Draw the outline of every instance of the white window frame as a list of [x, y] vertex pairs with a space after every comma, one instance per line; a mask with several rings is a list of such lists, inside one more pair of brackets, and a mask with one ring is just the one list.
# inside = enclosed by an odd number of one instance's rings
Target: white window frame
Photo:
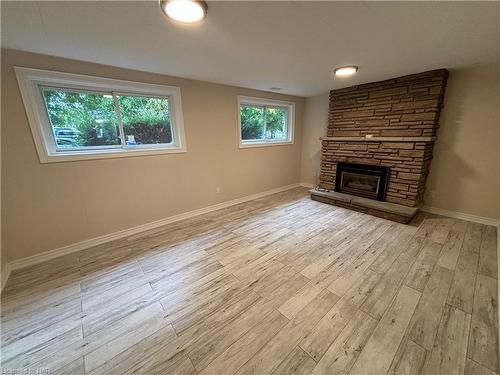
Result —
[[[242, 96], [237, 96], [238, 130], [238, 134], [239, 148], [248, 148], [268, 146], [274, 146], [294, 144], [295, 105], [295, 103], [293, 102], [270, 99]], [[287, 139], [281, 140], [264, 139], [260, 140], [242, 140], [241, 115], [241, 105], [257, 106], [262, 107], [285, 107], [288, 111], [288, 120]]]
[[[181, 92], [179, 87], [145, 83], [84, 75], [18, 67], [14, 67], [38, 155], [41, 163], [123, 157], [153, 155], [173, 153], [181, 153], [187, 151], [185, 140], [181, 99]], [[169, 102], [173, 143], [168, 144], [140, 145], [129, 147], [125, 145], [109, 148], [103, 147], [81, 150], [63, 150], [57, 147], [41, 90], [42, 87], [50, 87], [73, 90], [91, 91], [113, 93], [113, 95], [129, 95], [159, 97], [167, 97]]]

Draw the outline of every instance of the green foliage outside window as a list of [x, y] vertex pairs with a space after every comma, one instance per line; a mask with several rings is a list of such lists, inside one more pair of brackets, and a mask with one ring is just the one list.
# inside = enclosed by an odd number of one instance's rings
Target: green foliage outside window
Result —
[[263, 107], [243, 105], [240, 108], [241, 130], [241, 136], [242, 140], [280, 140], [287, 139], [287, 110], [279, 107]]
[[[43, 89], [43, 95], [45, 99], [47, 110], [57, 143], [61, 147], [79, 147], [121, 145], [117, 116], [113, 97], [109, 95], [66, 91], [59, 89]], [[172, 143], [172, 137], [168, 99], [164, 98], [133, 96], [119, 96], [119, 102], [120, 112], [126, 140], [128, 144], [147, 144]], [[64, 130], [67, 129], [72, 129], [73, 133]]]
[[241, 122], [242, 140], [247, 140], [264, 139], [264, 107], [259, 107], [241, 106], [240, 114]]
[[172, 137], [168, 99], [164, 98], [156, 98], [136, 96], [120, 96], [118, 100], [126, 139], [128, 136], [133, 135], [137, 144], [148, 144], [171, 143]]
[[267, 139], [287, 139], [287, 111], [282, 108], [266, 108], [266, 123]]

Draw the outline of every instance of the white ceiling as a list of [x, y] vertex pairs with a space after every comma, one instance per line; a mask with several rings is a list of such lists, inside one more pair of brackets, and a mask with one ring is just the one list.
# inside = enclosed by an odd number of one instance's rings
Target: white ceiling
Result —
[[[305, 96], [315, 95], [336, 88], [437, 68], [457, 68], [500, 61], [500, 2], [494, 2], [208, 2], [208, 18], [199, 25], [186, 27], [171, 23], [160, 11], [157, 1], [17, 2], [2, 2], [2, 46], [17, 49], [147, 71], [265, 90], [271, 87], [283, 87], [281, 92]], [[332, 77], [332, 68], [347, 64], [360, 65], [360, 70], [355, 77], [341, 79]]]

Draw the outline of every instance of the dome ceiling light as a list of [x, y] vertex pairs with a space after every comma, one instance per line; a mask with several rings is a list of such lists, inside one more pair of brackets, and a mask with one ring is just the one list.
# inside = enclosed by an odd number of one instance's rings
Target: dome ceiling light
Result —
[[198, 22], [204, 19], [207, 15], [207, 11], [208, 7], [205, 1], [187, 0], [160, 0], [160, 7], [165, 15], [171, 19], [178, 22], [185, 23], [193, 23]]
[[342, 66], [344, 67], [339, 67], [334, 70], [334, 75], [337, 76], [341, 77], [345, 77], [353, 75], [358, 71], [358, 67], [356, 66]]

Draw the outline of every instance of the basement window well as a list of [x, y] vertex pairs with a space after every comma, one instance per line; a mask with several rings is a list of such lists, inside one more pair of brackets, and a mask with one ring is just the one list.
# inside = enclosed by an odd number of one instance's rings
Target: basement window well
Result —
[[184, 137], [182, 113], [179, 88], [175, 87], [56, 72], [15, 67], [15, 69], [36, 147], [41, 162], [64, 161], [158, 154], [186, 151]]

